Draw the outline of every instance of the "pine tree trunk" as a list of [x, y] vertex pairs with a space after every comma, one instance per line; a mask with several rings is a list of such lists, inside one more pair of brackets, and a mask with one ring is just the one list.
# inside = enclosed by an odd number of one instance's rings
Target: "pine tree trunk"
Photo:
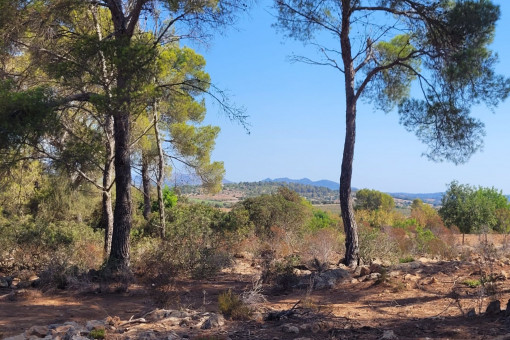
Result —
[[115, 138], [115, 164], [116, 186], [116, 200], [114, 214], [114, 225], [111, 251], [109, 261], [109, 267], [117, 269], [129, 268], [129, 239], [132, 222], [131, 181], [130, 146], [130, 122], [128, 114], [119, 114], [114, 116]]
[[114, 123], [112, 115], [108, 115], [106, 118], [105, 127], [107, 139], [106, 144], [106, 156], [103, 174], [102, 212], [102, 225], [105, 229], [104, 248], [104, 255], [106, 259], [109, 257], [111, 248], [113, 229], [114, 220], [111, 195], [113, 180], [113, 167], [115, 143], [114, 140]]
[[348, 267], [356, 267], [359, 263], [359, 246], [358, 233], [351, 196], [351, 188], [353, 161], [355, 143], [356, 125], [356, 108], [355, 85], [355, 73], [352, 56], [351, 47], [349, 36], [351, 3], [349, 0], [342, 0], [342, 23], [341, 40], [342, 58], [344, 66], [344, 72], [346, 103], [346, 130], [340, 180], [340, 201], [341, 213], [344, 226], [346, 251], [344, 262]]
[[347, 266], [356, 267], [359, 263], [359, 247], [358, 230], [355, 218], [351, 195], [352, 168], [355, 142], [355, 122], [356, 110], [355, 105], [350, 105], [346, 111], [346, 134], [344, 148], [340, 181], [340, 201], [341, 213], [344, 226], [346, 252], [344, 261]]
[[143, 216], [146, 221], [149, 221], [151, 210], [150, 185], [149, 167], [149, 163], [147, 155], [145, 155], [142, 149], [142, 183], [144, 199], [143, 212]]

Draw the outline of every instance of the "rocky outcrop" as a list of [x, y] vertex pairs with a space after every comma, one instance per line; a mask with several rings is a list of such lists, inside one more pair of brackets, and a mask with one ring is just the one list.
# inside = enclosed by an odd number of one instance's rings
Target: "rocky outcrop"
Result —
[[137, 318], [133, 317], [129, 320], [121, 320], [117, 317], [111, 317], [101, 320], [89, 320], [85, 325], [74, 322], [68, 322], [61, 324], [54, 324], [46, 326], [34, 326], [27, 330], [23, 333], [6, 339], [8, 340], [34, 340], [38, 339], [81, 340], [105, 337], [105, 334], [110, 334], [112, 338], [119, 339], [164, 339], [177, 340], [190, 338], [190, 333], [219, 328], [225, 325], [225, 320], [223, 316], [219, 314], [210, 312], [205, 312], [156, 309]]

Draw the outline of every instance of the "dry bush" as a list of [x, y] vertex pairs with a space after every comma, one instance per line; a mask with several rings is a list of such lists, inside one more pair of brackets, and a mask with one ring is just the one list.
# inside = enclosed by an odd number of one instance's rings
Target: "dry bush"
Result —
[[412, 239], [406, 231], [402, 228], [386, 227], [384, 231], [392, 241], [393, 241], [397, 244], [401, 254], [412, 254], [415, 246]]
[[316, 260], [323, 264], [333, 262], [333, 257], [335, 253], [343, 253], [345, 250], [345, 246], [343, 242], [343, 235], [331, 228], [324, 228], [305, 236], [303, 245], [301, 251], [304, 255], [303, 261], [310, 262]]
[[394, 263], [397, 262], [400, 255], [400, 250], [397, 243], [385, 233], [379, 229], [361, 225], [359, 229], [360, 256], [365, 263], [367, 263], [376, 258]]

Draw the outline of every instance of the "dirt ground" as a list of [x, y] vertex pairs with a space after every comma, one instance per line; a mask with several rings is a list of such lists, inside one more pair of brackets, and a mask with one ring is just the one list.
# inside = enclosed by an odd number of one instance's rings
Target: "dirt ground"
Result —
[[[288, 310], [295, 306], [290, 316], [277, 320], [226, 321], [224, 326], [212, 330], [189, 329], [177, 326], [173, 330], [192, 339], [277, 339], [281, 340], [302, 338], [319, 339], [510, 339], [510, 319], [504, 312], [510, 297], [510, 260], [500, 252], [497, 258], [487, 258], [479, 251], [472, 250], [471, 254], [453, 261], [442, 261], [423, 258], [413, 262], [394, 266], [384, 271], [383, 280], [368, 280], [360, 282], [355, 273], [332, 288], [323, 290], [297, 289], [284, 293], [277, 293], [268, 286], [264, 286], [264, 294], [268, 301], [256, 306], [263, 313]], [[71, 321], [84, 323], [88, 320], [103, 319], [108, 316], [118, 316], [122, 321], [137, 317], [156, 308], [150, 288], [133, 284], [127, 293], [96, 293], [92, 287], [83, 291], [64, 291], [42, 292], [33, 288], [13, 296], [11, 289], [0, 289], [0, 338], [17, 335], [34, 325], [46, 325]], [[171, 303], [167, 308], [218, 312], [217, 300], [220, 293], [230, 289], [238, 293], [251, 289], [254, 277], [260, 274], [260, 269], [247, 259], [236, 259], [236, 266], [224, 271], [213, 280], [189, 280], [176, 282], [168, 291]], [[471, 288], [465, 284], [466, 280], [478, 280], [485, 274], [491, 274], [495, 281]], [[485, 313], [487, 307], [492, 300], [499, 300], [503, 311], [499, 313]], [[290, 333], [284, 329], [286, 324], [301, 326], [299, 334]], [[144, 329], [158, 330], [162, 336], [170, 329], [159, 330], [158, 325], [144, 325]], [[107, 334], [107, 339], [122, 339], [117, 334]]]

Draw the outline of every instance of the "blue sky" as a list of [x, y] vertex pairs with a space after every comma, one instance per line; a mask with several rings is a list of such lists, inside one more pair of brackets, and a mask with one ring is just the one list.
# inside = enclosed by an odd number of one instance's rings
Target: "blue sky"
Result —
[[[343, 75], [334, 69], [289, 62], [288, 57], [293, 54], [313, 56], [313, 49], [295, 41], [286, 40], [270, 25], [276, 20], [271, 13], [270, 1], [261, 0], [231, 28], [211, 41], [208, 47], [195, 48], [207, 59], [207, 70], [216, 86], [229, 91], [232, 100], [246, 108], [251, 126], [249, 135], [237, 124], [230, 121], [218, 111], [218, 107], [208, 103], [208, 116], [206, 123], [218, 125], [222, 128], [212, 159], [225, 161], [226, 178], [232, 181], [256, 181], [269, 177], [309, 178], [313, 180], [327, 179], [339, 182], [341, 158], [345, 133], [345, 121], [343, 86]], [[498, 107], [494, 114], [483, 107], [478, 107], [472, 112], [486, 124], [485, 150], [474, 155], [468, 163], [456, 166], [449, 163], [434, 163], [421, 155], [427, 148], [399, 124], [397, 112], [386, 114], [364, 104], [358, 105], [357, 130], [357, 141], [354, 159], [352, 186], [360, 188], [369, 188], [389, 192], [436, 192], [445, 190], [446, 184], [454, 180], [472, 185], [493, 186], [510, 195], [510, 133], [510, 99]], [[506, 35], [510, 30], [510, 2], [495, 1], [500, 4], [502, 16], [498, 24], [493, 48], [499, 55], [498, 72], [510, 76], [510, 50]]]

